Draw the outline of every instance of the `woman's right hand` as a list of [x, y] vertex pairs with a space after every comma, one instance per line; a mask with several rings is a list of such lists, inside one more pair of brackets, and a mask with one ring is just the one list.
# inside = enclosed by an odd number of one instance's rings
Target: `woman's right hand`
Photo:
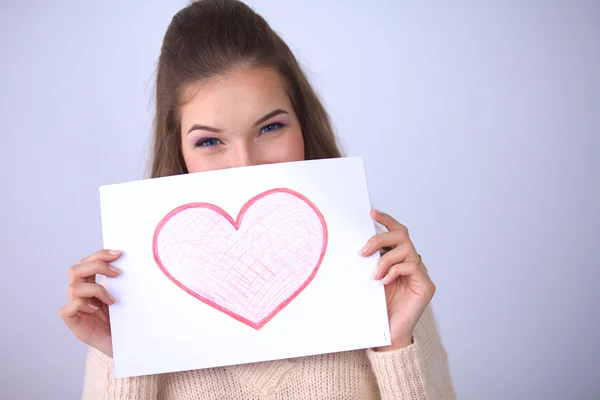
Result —
[[100, 250], [83, 259], [77, 264], [71, 267], [68, 272], [69, 283], [68, 288], [68, 296], [69, 302], [61, 308], [59, 314], [74, 334], [77, 339], [99, 350], [108, 356], [112, 358], [112, 344], [108, 305], [114, 304], [115, 300], [101, 284], [96, 283], [96, 275], [100, 274], [110, 278], [118, 276], [119, 270], [109, 264], [121, 256], [121, 251]]

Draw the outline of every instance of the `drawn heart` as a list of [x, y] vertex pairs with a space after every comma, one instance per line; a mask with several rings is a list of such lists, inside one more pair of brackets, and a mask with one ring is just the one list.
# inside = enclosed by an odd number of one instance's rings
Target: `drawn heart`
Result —
[[159, 223], [154, 233], [153, 248], [155, 261], [164, 274], [182, 289], [199, 300], [258, 330], [289, 304], [314, 278], [324, 257], [328, 240], [326, 223], [324, 217], [314, 204], [301, 194], [287, 188], [278, 188], [261, 193], [248, 201], [242, 208], [236, 220], [216, 205], [205, 203], [193, 203], [180, 206], [168, 213]]

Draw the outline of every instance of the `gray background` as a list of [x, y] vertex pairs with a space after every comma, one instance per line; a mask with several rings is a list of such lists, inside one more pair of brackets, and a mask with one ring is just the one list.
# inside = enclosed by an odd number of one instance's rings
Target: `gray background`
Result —
[[[296, 52], [327, 105], [349, 155], [364, 155], [373, 203], [408, 225], [439, 289], [434, 301], [458, 394], [461, 399], [590, 399], [600, 397], [599, 257], [600, 6], [598, 1], [393, 2], [289, 1], [257, 0], [252, 2]], [[0, 4], [0, 170], [2, 181], [0, 302], [3, 315], [1, 348], [0, 399], [77, 399], [81, 393], [85, 348], [72, 337], [57, 313], [66, 298], [66, 271], [71, 264], [102, 246], [97, 186], [142, 178], [151, 124], [153, 73], [164, 30], [184, 1], [8, 2]]]

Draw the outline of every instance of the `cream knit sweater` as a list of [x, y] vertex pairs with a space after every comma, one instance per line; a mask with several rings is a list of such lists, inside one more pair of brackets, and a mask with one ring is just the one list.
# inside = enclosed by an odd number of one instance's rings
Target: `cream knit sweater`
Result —
[[414, 332], [414, 343], [406, 348], [394, 351], [376, 352], [370, 349], [242, 365], [119, 379], [114, 378], [112, 359], [91, 347], [87, 357], [83, 400], [125, 399], [130, 400], [182, 400], [201, 399], [246, 400], [263, 399], [284, 400], [341, 399], [346, 400], [361, 399], [408, 399], [456, 399], [449, 371], [447, 356], [440, 339], [432, 311], [429, 307], [421, 318]]

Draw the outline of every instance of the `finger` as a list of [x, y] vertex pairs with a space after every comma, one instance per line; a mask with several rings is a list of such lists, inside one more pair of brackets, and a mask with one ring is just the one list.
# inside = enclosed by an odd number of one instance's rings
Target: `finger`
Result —
[[403, 243], [406, 239], [400, 231], [389, 231], [391, 232], [386, 232], [375, 235], [368, 240], [361, 250], [361, 253], [365, 256], [369, 256], [382, 249], [388, 247], [395, 247]]
[[419, 264], [419, 257], [411, 243], [404, 243], [393, 249], [381, 257], [378, 262], [377, 267], [373, 275], [374, 279], [381, 279], [393, 265], [408, 262]]
[[401, 276], [411, 276], [416, 274], [419, 268], [417, 264], [413, 262], [405, 262], [403, 263], [395, 264], [385, 273], [383, 278], [382, 283], [387, 285], [395, 280]]
[[413, 263], [401, 263], [393, 266], [385, 277], [381, 282], [385, 285], [392, 283], [401, 276], [407, 277], [410, 281], [407, 288], [415, 294], [424, 298], [432, 299], [436, 291], [436, 287], [428, 274], [422, 266], [422, 265], [419, 266]]
[[92, 303], [98, 307], [99, 307], [100, 311], [97, 315], [97, 316], [102, 322], [108, 324], [106, 325], [110, 325], [109, 308], [106, 304], [100, 302], [96, 299], [91, 299]]
[[112, 296], [110, 294], [105, 287], [95, 283], [83, 283], [79, 282], [70, 284], [68, 288], [69, 300], [72, 301], [78, 298], [96, 298], [104, 303], [108, 305], [114, 304], [117, 300]]
[[122, 253], [121, 250], [111, 250], [103, 249], [93, 253], [87, 257], [83, 258], [79, 263], [89, 262], [95, 260], [101, 260], [106, 262], [110, 262], [114, 261], [120, 257]]
[[77, 265], [80, 265], [85, 263], [99, 260], [100, 261], [108, 262], [112, 262], [116, 260], [121, 256], [122, 252], [119, 250], [111, 250], [104, 249], [97, 251], [86, 257], [82, 259], [74, 266], [70, 268], [69, 273], [69, 282], [72, 282], [71, 276], [72, 272], [71, 270]]
[[382, 282], [385, 286], [395, 281], [402, 276], [407, 277], [409, 280], [408, 288], [414, 293], [425, 298], [431, 299], [434, 295], [436, 290], [436, 287], [422, 264], [417, 265], [416, 263], [403, 263], [392, 266], [392, 267]]
[[76, 317], [79, 312], [87, 313], [90, 314], [96, 312], [99, 308], [92, 302], [89, 299], [79, 298], [78, 299], [71, 301], [65, 305], [59, 310], [59, 314], [62, 319], [69, 325], [72, 318]]
[[378, 210], [372, 209], [370, 214], [372, 218], [377, 222], [383, 225], [390, 231], [399, 231], [404, 233], [408, 238], [408, 229], [402, 224], [389, 215]]
[[116, 277], [120, 272], [117, 268], [100, 259], [96, 259], [77, 264], [70, 268], [68, 274], [69, 283], [84, 282], [88, 282], [92, 283], [94, 281], [95, 275], [100, 274], [110, 277]]

